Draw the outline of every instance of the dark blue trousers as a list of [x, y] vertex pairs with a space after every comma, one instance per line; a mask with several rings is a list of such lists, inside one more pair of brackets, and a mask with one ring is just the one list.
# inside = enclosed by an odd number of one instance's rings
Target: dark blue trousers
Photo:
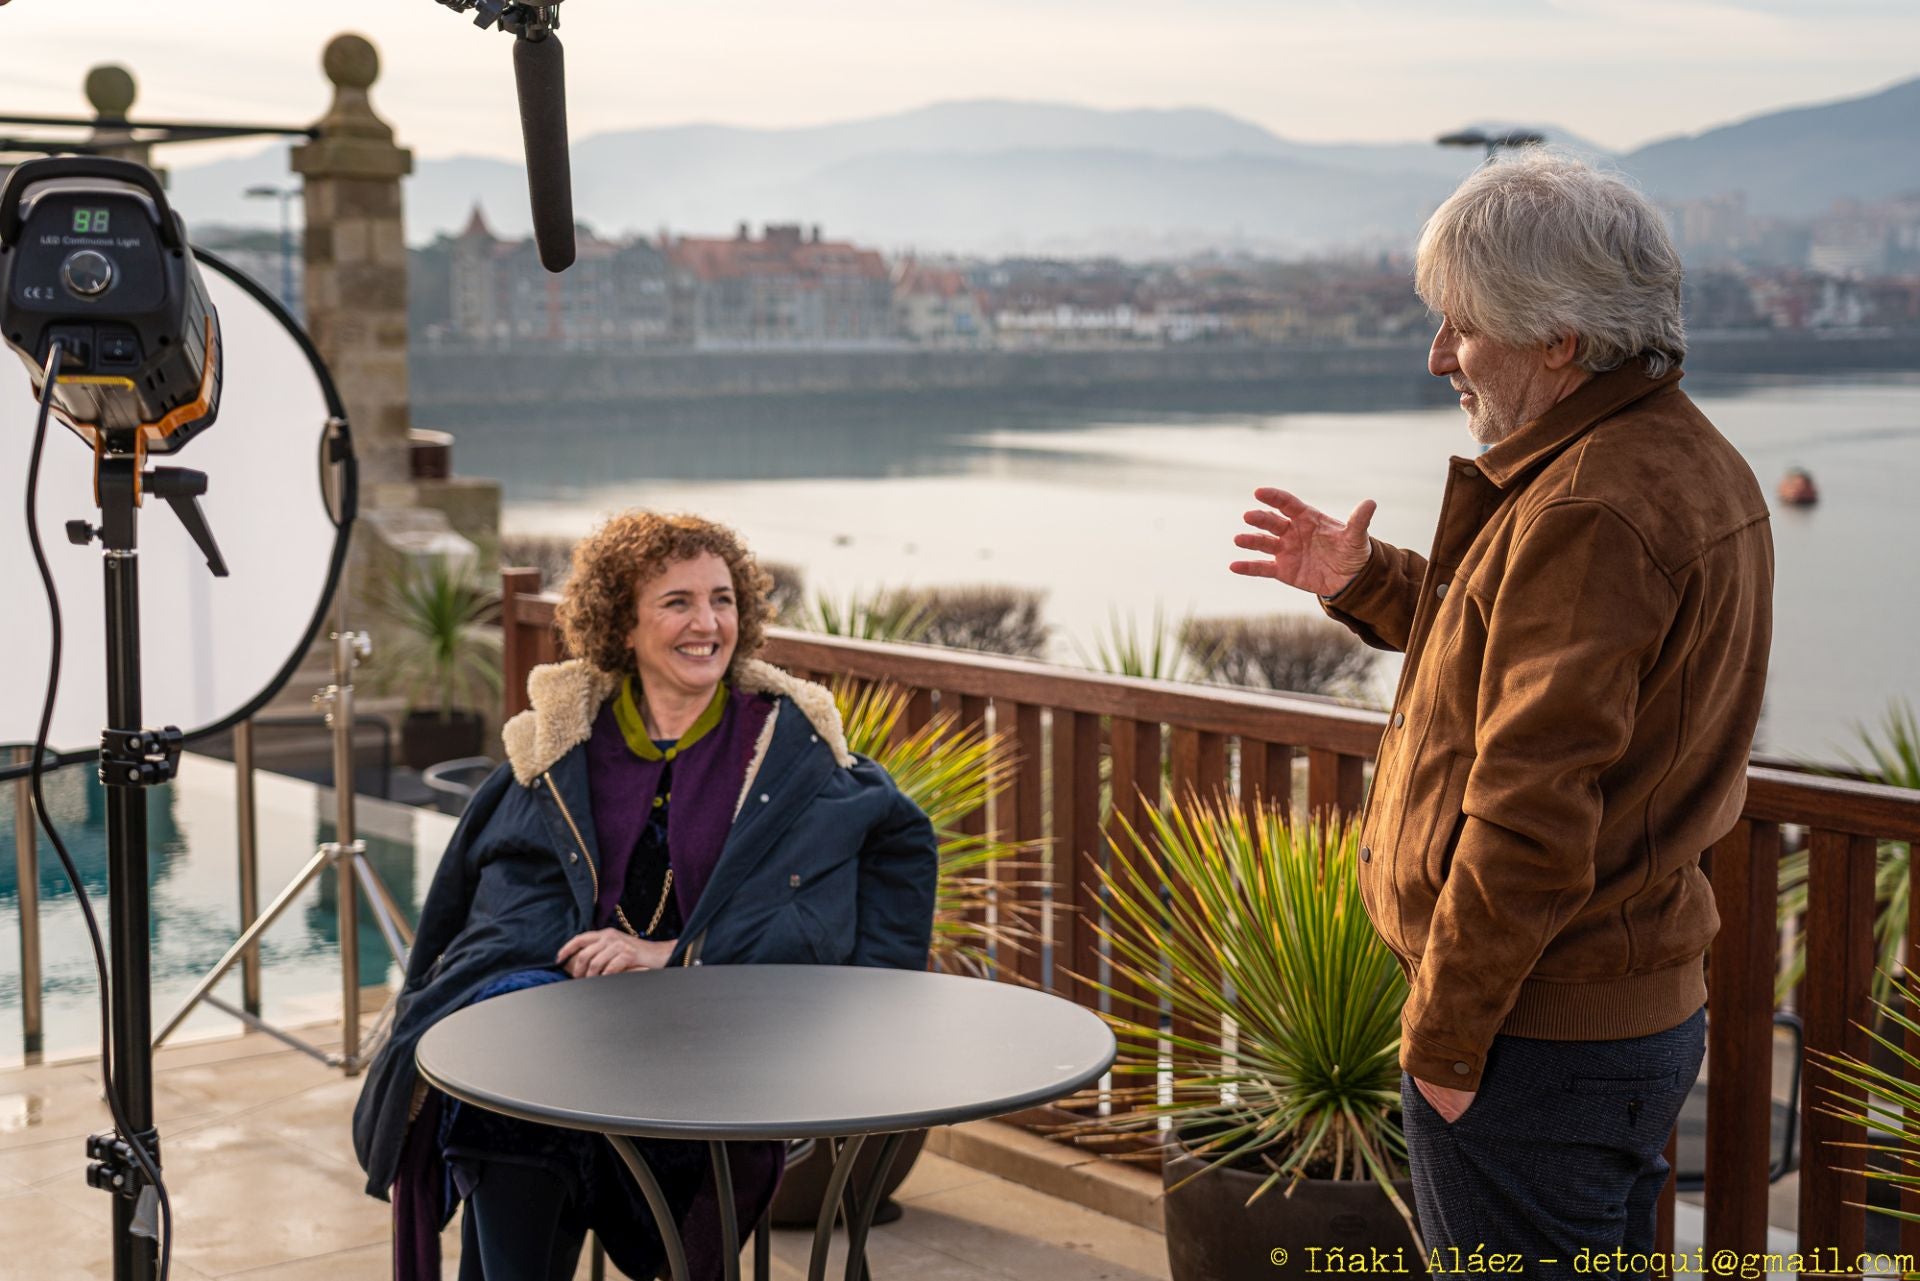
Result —
[[[1670, 1173], [1664, 1150], [1684, 1099], [1697, 1078], [1705, 1050], [1705, 1009], [1678, 1026], [1643, 1038], [1585, 1043], [1496, 1036], [1474, 1101], [1455, 1123], [1447, 1124], [1403, 1073], [1403, 1114], [1421, 1230], [1430, 1261], [1439, 1250], [1437, 1275], [1488, 1271], [1473, 1266], [1473, 1256], [1518, 1256], [1527, 1277], [1573, 1277], [1580, 1252], [1646, 1254], [1653, 1251], [1658, 1197]], [[1581, 1272], [1621, 1279], [1626, 1275], [1609, 1265]]]

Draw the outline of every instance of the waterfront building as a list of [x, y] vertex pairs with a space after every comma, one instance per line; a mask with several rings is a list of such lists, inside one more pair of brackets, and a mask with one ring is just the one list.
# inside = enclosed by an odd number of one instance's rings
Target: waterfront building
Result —
[[603, 240], [582, 226], [576, 235], [577, 261], [567, 272], [556, 275], [543, 269], [531, 239], [504, 240], [493, 234], [477, 204], [466, 228], [452, 243], [449, 279], [451, 335], [464, 341], [486, 344], [534, 340], [579, 347], [652, 345], [667, 340], [669, 315], [666, 260], [657, 247], [642, 237], [622, 242]]
[[680, 237], [665, 246], [670, 281], [671, 333], [676, 343], [711, 348], [778, 346], [870, 346], [897, 341], [891, 277], [881, 253], [842, 241], [826, 241], [817, 225], [806, 231], [798, 224], [768, 225], [757, 239], [743, 222], [732, 239]]
[[992, 342], [992, 328], [984, 298], [959, 269], [929, 265], [909, 256], [896, 263], [893, 274], [893, 305], [896, 328], [906, 338], [918, 344], [949, 347], [979, 346]]

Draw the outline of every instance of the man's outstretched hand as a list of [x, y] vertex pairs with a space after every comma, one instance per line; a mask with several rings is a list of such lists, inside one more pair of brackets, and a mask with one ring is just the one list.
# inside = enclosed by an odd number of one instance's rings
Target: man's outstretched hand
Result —
[[1262, 554], [1268, 559], [1232, 562], [1229, 567], [1236, 574], [1274, 579], [1321, 596], [1333, 596], [1368, 564], [1371, 548], [1367, 529], [1377, 506], [1373, 499], [1362, 500], [1344, 522], [1334, 519], [1281, 489], [1265, 487], [1254, 490], [1255, 499], [1273, 510], [1252, 509], [1244, 514], [1245, 522], [1263, 533], [1240, 533], [1234, 540], [1237, 547]]

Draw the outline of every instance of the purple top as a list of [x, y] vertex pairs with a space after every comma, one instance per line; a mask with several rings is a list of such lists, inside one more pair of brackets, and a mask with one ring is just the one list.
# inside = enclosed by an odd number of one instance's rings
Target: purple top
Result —
[[[722, 852], [755, 745], [773, 707], [768, 697], [732, 689], [717, 727], [675, 756], [672, 783], [674, 799], [667, 811], [669, 860], [674, 874], [675, 898], [682, 920], [689, 920]], [[594, 927], [608, 928], [625, 885], [628, 860], [648, 820], [666, 762], [639, 758], [627, 745], [609, 699], [597, 714], [587, 746], [589, 789], [601, 861]]]

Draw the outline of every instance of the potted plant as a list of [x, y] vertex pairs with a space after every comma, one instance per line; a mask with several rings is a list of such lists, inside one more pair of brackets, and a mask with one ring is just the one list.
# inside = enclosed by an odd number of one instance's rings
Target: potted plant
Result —
[[1424, 1273], [1399, 1121], [1399, 1030], [1407, 980], [1364, 912], [1357, 881], [1357, 828], [1330, 821], [1291, 825], [1271, 810], [1251, 819], [1232, 806], [1200, 803], [1152, 813], [1146, 832], [1124, 828], [1111, 868], [1095, 868], [1108, 910], [1107, 924], [1091, 923], [1111, 946], [1111, 982], [1094, 985], [1150, 1016], [1108, 1015], [1120, 1046], [1107, 1113], [1065, 1131], [1161, 1141], [1167, 1243], [1173, 1281], [1233, 1281], [1307, 1275], [1336, 1266], [1332, 1252], [1384, 1250], [1391, 1268]]
[[[895, 686], [877, 685], [859, 689], [842, 682], [834, 690], [850, 749], [883, 765], [898, 787], [928, 815], [939, 841], [939, 865], [930, 967], [948, 973], [984, 976], [995, 958], [1029, 947], [1039, 931], [1019, 910], [999, 901], [999, 892], [1014, 885], [1023, 846], [991, 835], [962, 832], [961, 821], [983, 809], [988, 797], [1005, 786], [1017, 761], [1008, 740], [977, 725], [961, 726], [955, 713], [945, 710], [915, 732], [900, 732], [909, 696]], [[786, 1170], [771, 1209], [774, 1224], [809, 1227], [816, 1222], [832, 1161], [823, 1143], [811, 1155]], [[907, 1176], [925, 1141], [924, 1130], [903, 1143], [888, 1177], [883, 1195], [889, 1198]], [[878, 1144], [863, 1153], [855, 1169], [855, 1183], [864, 1190], [871, 1178]], [[898, 1216], [883, 1207], [879, 1223]]]
[[497, 596], [483, 584], [470, 563], [442, 555], [409, 562], [390, 577], [380, 600], [387, 635], [376, 657], [379, 687], [404, 696], [408, 709], [401, 736], [403, 758], [407, 766], [419, 770], [441, 761], [479, 755], [484, 744], [484, 719], [477, 709], [497, 702], [502, 687], [500, 630], [490, 622], [498, 608]]

